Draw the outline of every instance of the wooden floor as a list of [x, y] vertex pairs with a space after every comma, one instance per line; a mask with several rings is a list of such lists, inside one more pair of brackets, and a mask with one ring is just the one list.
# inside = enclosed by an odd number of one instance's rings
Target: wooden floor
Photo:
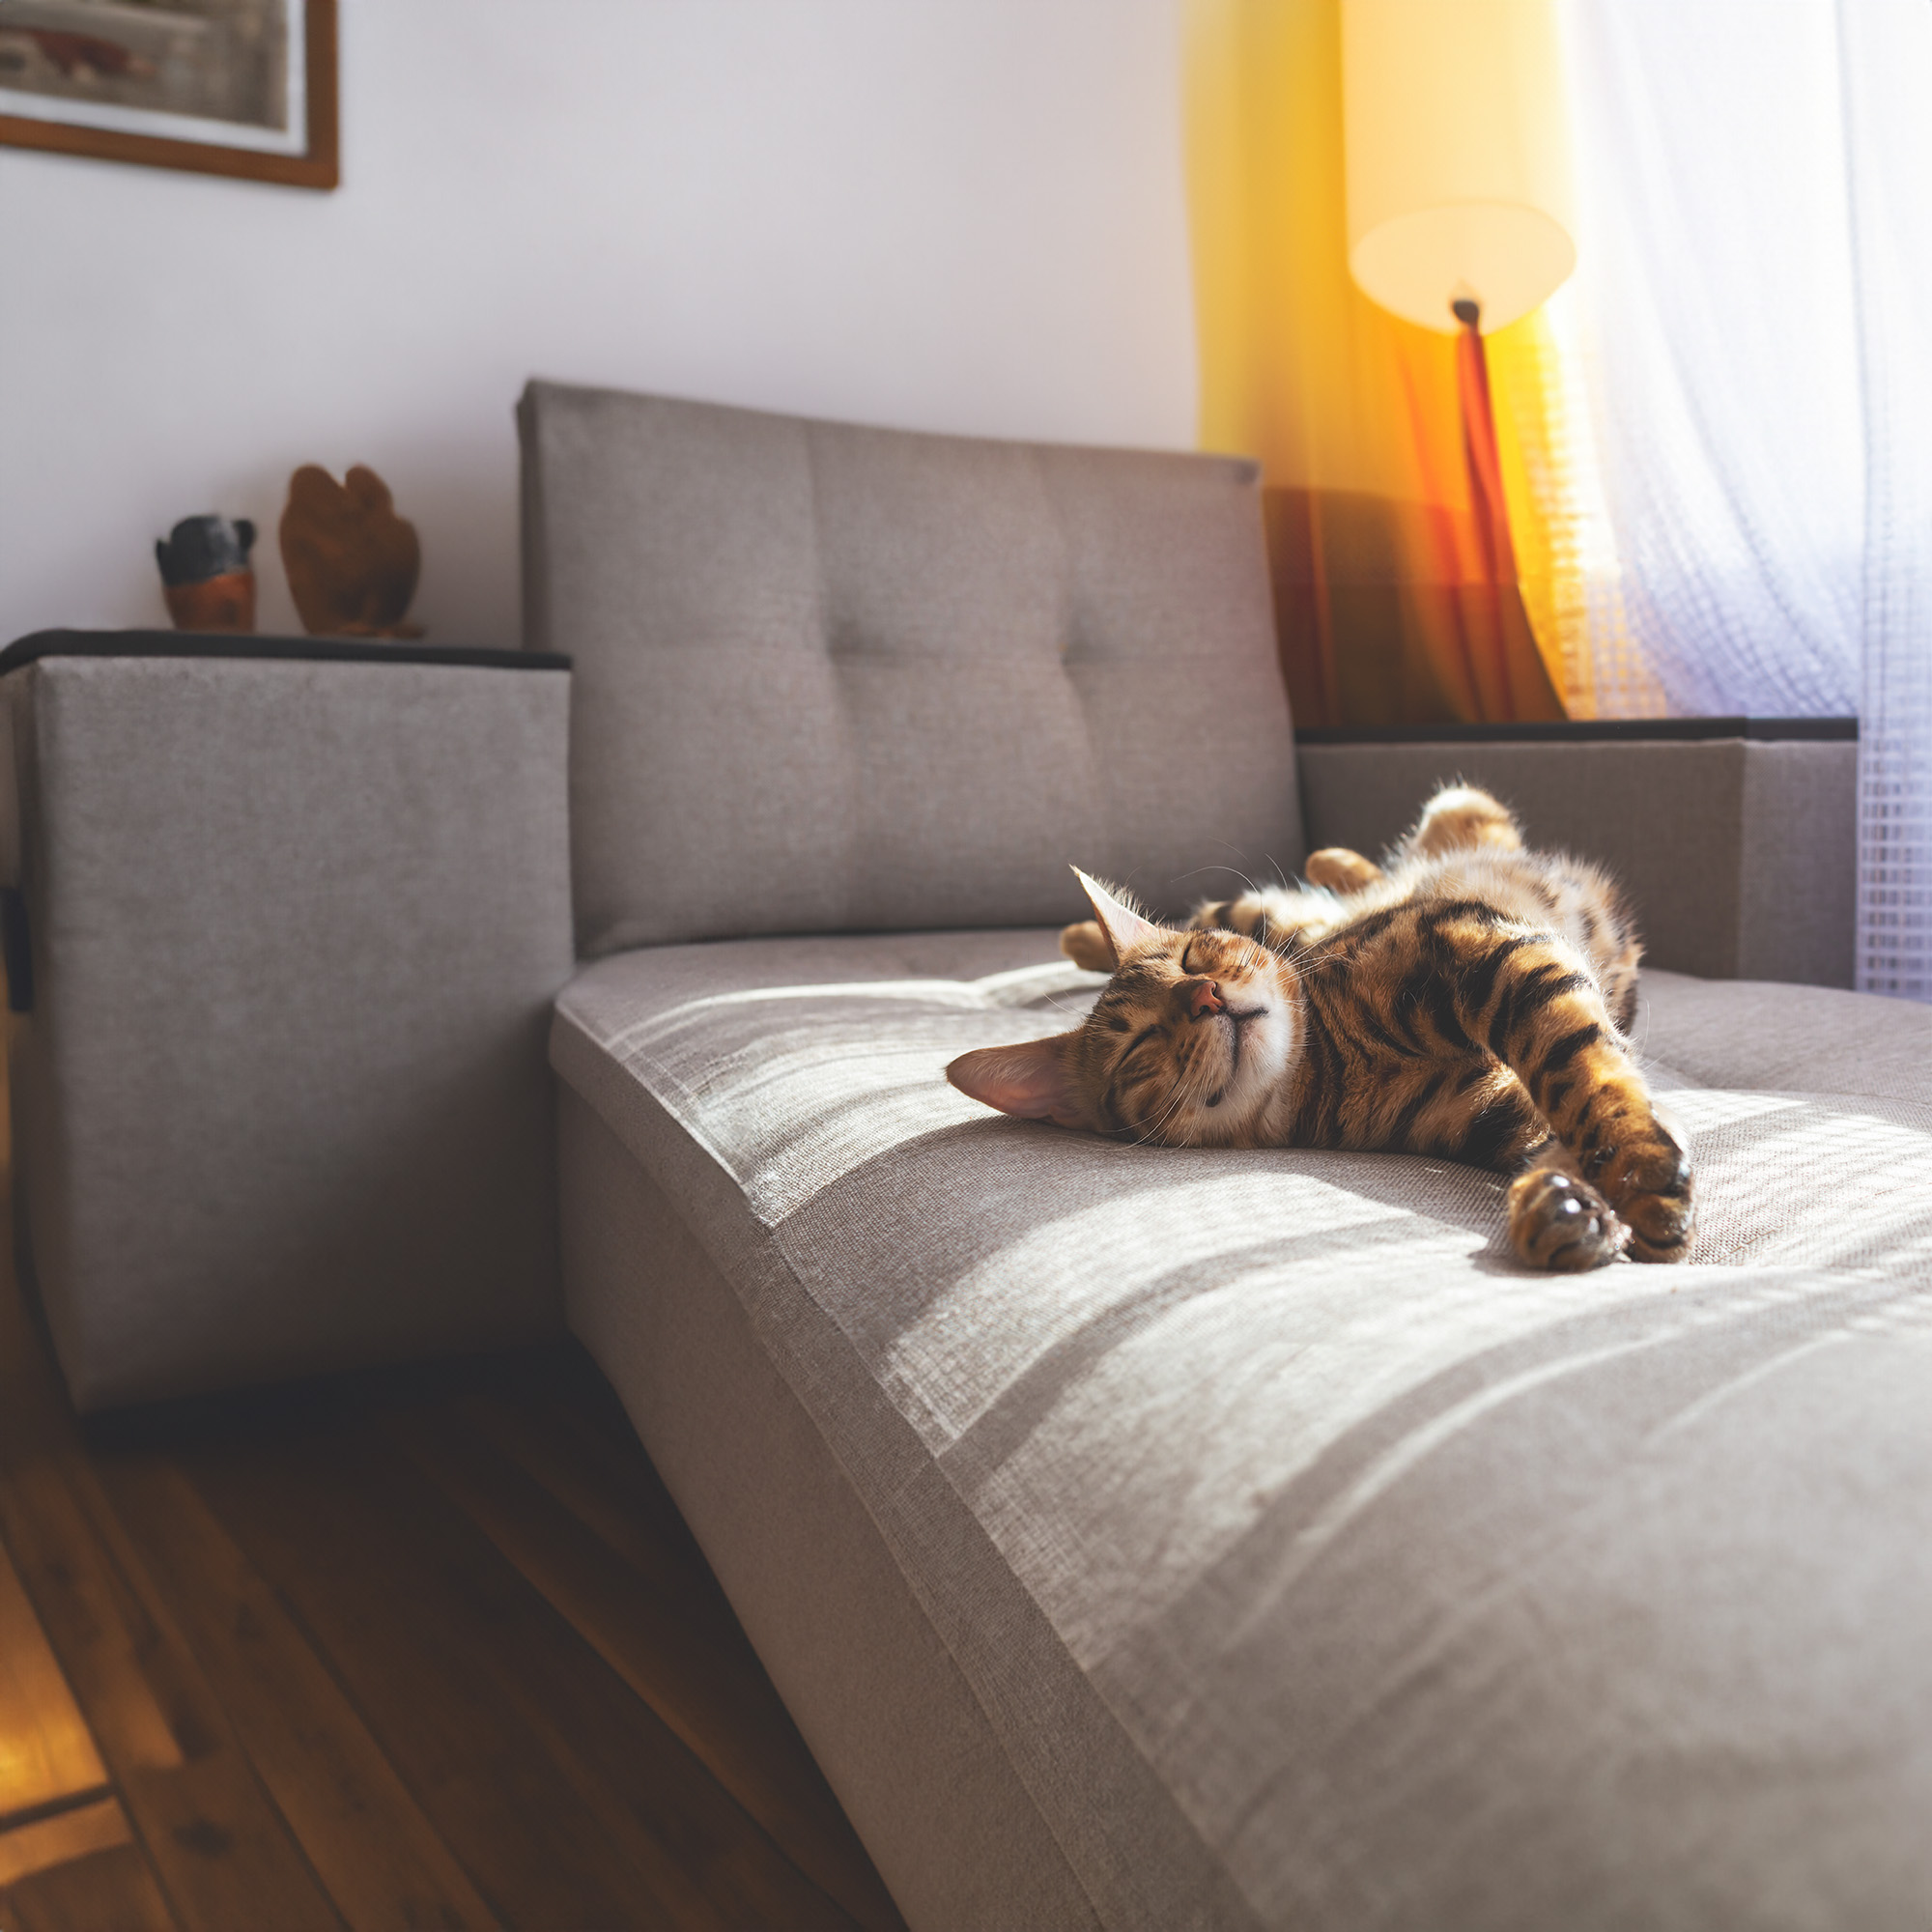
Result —
[[75, 1424], [35, 1319], [9, 1272], [0, 1286], [0, 1925], [8, 1932], [338, 1927], [893, 1927], [898, 1918], [611, 1393], [579, 1350], [363, 1377]]

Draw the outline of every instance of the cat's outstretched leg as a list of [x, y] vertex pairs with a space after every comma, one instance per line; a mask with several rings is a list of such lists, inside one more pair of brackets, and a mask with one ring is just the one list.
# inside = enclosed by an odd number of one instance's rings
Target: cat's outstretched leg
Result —
[[1310, 884], [1344, 894], [1352, 893], [1382, 881], [1385, 875], [1379, 867], [1349, 848], [1331, 847], [1313, 852], [1305, 863], [1304, 875]]
[[[1515, 1071], [1568, 1157], [1544, 1164], [1544, 1171], [1588, 1184], [1630, 1230], [1629, 1253], [1637, 1261], [1667, 1263], [1685, 1259], [1692, 1227], [1691, 1170], [1683, 1145], [1655, 1109], [1644, 1080], [1629, 1057], [1584, 957], [1556, 935], [1515, 928], [1485, 910], [1446, 909], [1433, 935], [1444, 954], [1454, 958], [1454, 1017], [1469, 1045], [1485, 1050]], [[1512, 1227], [1520, 1211], [1528, 1218], [1537, 1192], [1557, 1183], [1533, 1179], [1534, 1170], [1512, 1187]]]
[[1096, 921], [1075, 923], [1064, 928], [1060, 936], [1060, 949], [1065, 955], [1086, 970], [1111, 974], [1117, 969], [1114, 951]]
[[1477, 787], [1459, 784], [1442, 787], [1429, 800], [1415, 827], [1406, 835], [1397, 849], [1406, 856], [1435, 857], [1455, 850], [1484, 846], [1513, 851], [1522, 849], [1520, 830], [1510, 811], [1492, 795]]
[[[1435, 858], [1455, 850], [1488, 847], [1504, 850], [1520, 850], [1523, 843], [1520, 827], [1509, 810], [1488, 792], [1476, 787], [1459, 784], [1442, 787], [1430, 799], [1416, 824], [1394, 848], [1399, 858]], [[1303, 872], [1309, 884], [1348, 895], [1384, 881], [1383, 868], [1350, 847], [1325, 847], [1309, 855]]]

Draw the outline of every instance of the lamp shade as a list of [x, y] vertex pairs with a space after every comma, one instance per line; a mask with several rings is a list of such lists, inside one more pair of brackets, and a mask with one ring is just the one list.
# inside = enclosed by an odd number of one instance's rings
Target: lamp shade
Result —
[[1473, 298], [1485, 331], [1502, 327], [1540, 305], [1567, 278], [1575, 264], [1573, 199], [1564, 86], [1553, 0], [1341, 0], [1349, 255], [1353, 279], [1374, 300], [1405, 319], [1448, 333], [1458, 328], [1451, 302]]

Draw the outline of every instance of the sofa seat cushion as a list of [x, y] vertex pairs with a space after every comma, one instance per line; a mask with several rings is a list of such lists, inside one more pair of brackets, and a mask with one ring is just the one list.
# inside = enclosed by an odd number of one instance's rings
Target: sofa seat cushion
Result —
[[1460, 1925], [1908, 1923], [1932, 1892], [1932, 1013], [1840, 994], [1647, 976], [1638, 1036], [1698, 1160], [1703, 1219], [1693, 1264], [1541, 1278], [1506, 1255], [1497, 1178], [1419, 1157], [1138, 1149], [986, 1115], [942, 1080], [958, 1051], [1066, 1026], [1100, 983], [1057, 959], [1051, 933], [987, 931], [667, 947], [587, 968], [558, 1002], [552, 1064], [674, 1198], [859, 1494], [1106, 1924]]

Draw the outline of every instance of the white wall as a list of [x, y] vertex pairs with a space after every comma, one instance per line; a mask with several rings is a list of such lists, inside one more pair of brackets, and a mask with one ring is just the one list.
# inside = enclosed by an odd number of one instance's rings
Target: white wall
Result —
[[513, 401], [530, 373], [920, 428], [1185, 447], [1194, 438], [1194, 356], [1180, 162], [1179, 29], [1171, 0], [341, 0], [344, 185], [332, 195], [0, 150], [0, 641], [42, 626], [164, 624], [151, 543], [181, 516], [211, 509], [257, 520], [262, 630], [297, 630], [272, 538], [290, 470], [303, 461], [374, 465], [423, 535], [425, 565], [414, 614], [445, 642], [515, 643], [519, 628]]

